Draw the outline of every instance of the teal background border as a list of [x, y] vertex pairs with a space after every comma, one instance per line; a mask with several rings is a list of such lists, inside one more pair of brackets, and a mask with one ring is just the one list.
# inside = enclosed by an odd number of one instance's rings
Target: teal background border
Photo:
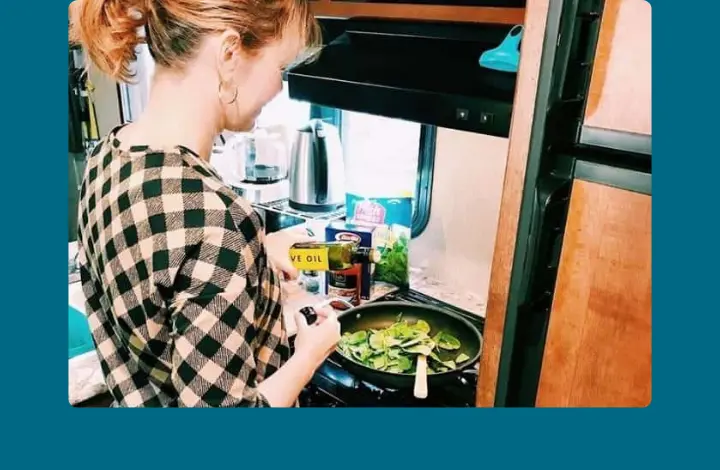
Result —
[[637, 410], [379, 410], [224, 410], [192, 411], [72, 409], [67, 403], [67, 336], [65, 325], [67, 246], [66, 86], [67, 0], [8, 1], [0, 2], [1, 33], [4, 46], [0, 88], [3, 92], [2, 166], [3, 223], [1, 232], [5, 278], [2, 283], [2, 373], [0, 377], [0, 427], [8, 432], [0, 441], [5, 469], [66, 466], [97, 469], [194, 468], [278, 468], [313, 461], [313, 467], [358, 468], [517, 468], [544, 464], [551, 468], [644, 468], [660, 463], [697, 467], [709, 456], [717, 435], [718, 318], [720, 311], [714, 297], [720, 290], [718, 243], [719, 165], [718, 74], [718, 3], [698, 0], [653, 2], [654, 235], [653, 402], [649, 408]]

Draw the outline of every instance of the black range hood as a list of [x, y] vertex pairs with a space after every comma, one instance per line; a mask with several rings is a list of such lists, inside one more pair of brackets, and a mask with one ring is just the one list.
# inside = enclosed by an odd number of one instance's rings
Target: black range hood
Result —
[[499, 45], [513, 25], [425, 23], [351, 19], [347, 20], [322, 20], [325, 45], [316, 60], [293, 67], [287, 75], [290, 98], [324, 106], [395, 118], [443, 127], [504, 137], [508, 137], [515, 89], [516, 74], [480, 68], [478, 61], [481, 53]]

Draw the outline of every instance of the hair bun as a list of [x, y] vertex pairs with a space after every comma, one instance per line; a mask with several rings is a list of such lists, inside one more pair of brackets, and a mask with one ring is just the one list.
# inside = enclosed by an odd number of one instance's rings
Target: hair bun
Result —
[[76, 0], [69, 6], [70, 24], [70, 41], [84, 47], [91, 61], [99, 70], [118, 81], [131, 82], [134, 75], [131, 69], [131, 65], [136, 59], [136, 47], [145, 41], [143, 36], [138, 34], [139, 28], [145, 25], [148, 7], [146, 0]]

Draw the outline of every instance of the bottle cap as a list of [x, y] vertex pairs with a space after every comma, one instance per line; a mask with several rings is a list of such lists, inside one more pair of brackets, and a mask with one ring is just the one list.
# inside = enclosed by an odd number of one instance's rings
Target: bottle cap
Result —
[[312, 325], [317, 319], [317, 314], [314, 309], [313, 307], [308, 306], [300, 309], [300, 313], [304, 316], [306, 320], [308, 325]]

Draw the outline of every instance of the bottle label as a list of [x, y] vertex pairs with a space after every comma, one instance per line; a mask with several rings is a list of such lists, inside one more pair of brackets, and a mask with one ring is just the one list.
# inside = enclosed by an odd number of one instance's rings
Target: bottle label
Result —
[[338, 297], [354, 305], [359, 305], [360, 298], [359, 285], [359, 270], [356, 266], [348, 270], [331, 272], [328, 273], [328, 297]]
[[334, 287], [342, 289], [356, 289], [358, 284], [358, 278], [355, 270], [349, 270], [347, 271], [337, 271], [328, 273], [329, 279], [330, 284]]
[[329, 250], [326, 248], [290, 248], [290, 256], [291, 262], [296, 269], [306, 271], [329, 271]]

